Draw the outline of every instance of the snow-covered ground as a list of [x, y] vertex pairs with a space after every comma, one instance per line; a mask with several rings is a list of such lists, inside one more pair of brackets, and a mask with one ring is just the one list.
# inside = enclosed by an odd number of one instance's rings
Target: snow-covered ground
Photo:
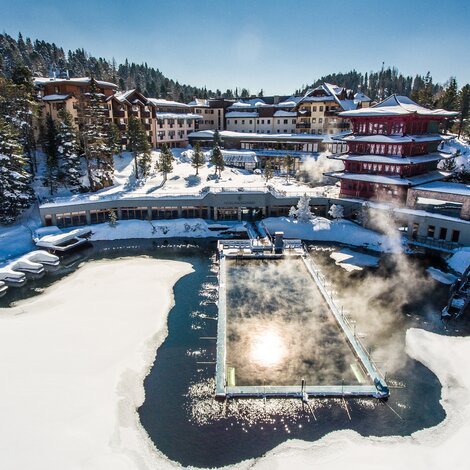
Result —
[[140, 426], [136, 409], [144, 400], [143, 380], [154, 360], [156, 350], [167, 334], [167, 315], [173, 303], [172, 287], [178, 279], [193, 270], [188, 263], [141, 258], [89, 263], [39, 296], [19, 303], [11, 309], [0, 310], [0, 367], [2, 374], [0, 393], [0, 468], [7, 470], [42, 469], [114, 469], [162, 468], [147, 439], [145, 433]]
[[285, 217], [263, 219], [263, 222], [268, 230], [272, 234], [277, 231], [283, 231], [286, 238], [296, 238], [304, 240], [315, 241], [334, 242], [363, 247], [376, 251], [385, 252], [395, 251], [397, 247], [395, 242], [385, 235], [366, 229], [350, 221], [344, 220], [331, 220], [321, 217], [317, 217], [308, 222], [303, 223], [291, 218]]
[[[96, 192], [72, 195], [67, 188], [60, 188], [53, 198], [58, 199], [65, 197], [77, 200], [90, 198], [94, 199], [110, 197], [114, 198], [168, 195], [197, 194], [204, 188], [245, 189], [260, 189], [266, 187], [266, 182], [262, 175], [248, 170], [226, 167], [219, 178], [213, 180], [214, 168], [209, 162], [200, 168], [198, 177], [190, 161], [191, 149], [172, 149], [175, 158], [172, 172], [164, 184], [162, 175], [154, 170], [159, 156], [159, 151], [152, 151], [152, 173], [145, 181], [136, 181], [134, 173], [134, 161], [131, 153], [125, 152], [120, 156], [115, 156], [115, 162], [114, 185]], [[339, 195], [339, 187], [335, 185], [320, 185], [313, 189], [291, 177], [288, 181], [285, 176], [277, 175], [269, 181], [268, 185], [277, 190], [299, 194], [305, 190], [311, 194], [326, 195], [331, 198]], [[47, 189], [40, 184], [36, 184], [36, 190], [43, 200], [51, 199]], [[321, 155], [317, 158], [321, 162], [327, 158]], [[307, 168], [314, 168], [315, 164], [311, 161]]]
[[380, 258], [355, 251], [346, 248], [330, 253], [330, 257], [335, 260], [335, 264], [350, 272], [351, 271], [361, 270], [365, 267], [375, 267], [379, 265]]
[[[39, 296], [19, 303], [10, 310], [0, 311], [0, 365], [4, 379], [0, 392], [0, 412], [2, 416], [0, 466], [9, 470], [38, 469], [71, 469], [162, 470], [180, 468], [156, 450], [138, 421], [136, 409], [144, 400], [143, 379], [154, 360], [156, 349], [167, 333], [166, 317], [173, 302], [171, 288], [178, 279], [192, 270], [187, 263], [140, 258], [89, 263]], [[351, 430], [333, 432], [316, 442], [287, 441], [258, 460], [243, 462], [233, 467], [239, 469], [310, 469], [313, 464], [320, 469], [384, 469], [411, 468], [419, 470], [467, 469], [466, 446], [470, 432], [470, 370], [467, 366], [470, 349], [470, 338], [446, 337], [412, 328], [406, 335], [406, 350], [411, 357], [421, 362], [436, 374], [443, 386], [441, 402], [448, 417], [438, 426], [416, 432], [410, 437], [363, 437]], [[109, 299], [117, 299], [110, 309]]]
[[166, 238], [185, 237], [198, 238], [219, 236], [220, 232], [217, 230], [210, 231], [209, 227], [218, 228], [223, 231], [224, 227], [228, 227], [233, 231], [245, 231], [244, 225], [240, 222], [214, 223], [212, 224], [202, 219], [171, 219], [173, 220], [144, 221], [138, 220], [118, 221], [116, 225], [112, 226], [108, 223], [96, 224], [88, 227], [93, 231], [91, 240], [111, 240], [135, 238]]

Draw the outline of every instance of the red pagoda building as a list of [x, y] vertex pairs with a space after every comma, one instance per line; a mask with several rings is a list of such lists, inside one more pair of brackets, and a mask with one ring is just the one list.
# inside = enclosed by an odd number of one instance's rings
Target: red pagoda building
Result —
[[354, 197], [377, 200], [394, 200], [404, 202], [409, 187], [442, 179], [449, 175], [437, 169], [439, 161], [450, 156], [438, 151], [439, 144], [446, 138], [439, 133], [440, 123], [459, 114], [441, 109], [430, 110], [419, 105], [407, 97], [393, 95], [372, 107], [341, 112], [338, 117], [351, 119], [353, 133], [340, 139], [348, 144], [348, 153], [330, 157], [344, 161], [345, 171], [328, 174], [341, 180], [340, 197]]

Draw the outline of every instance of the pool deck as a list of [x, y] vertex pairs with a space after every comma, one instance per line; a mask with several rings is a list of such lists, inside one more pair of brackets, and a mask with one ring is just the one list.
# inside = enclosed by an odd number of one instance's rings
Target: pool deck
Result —
[[[389, 389], [384, 378], [371, 358], [362, 342], [357, 337], [342, 310], [336, 303], [327, 289], [324, 278], [315, 264], [302, 246], [301, 250], [296, 242], [291, 249], [286, 251], [281, 255], [268, 252], [251, 252], [248, 243], [236, 240], [231, 244], [224, 241], [225, 245], [219, 245], [219, 253], [220, 257], [219, 272], [218, 326], [217, 335], [216, 368], [216, 398], [221, 399], [236, 397], [253, 397], [302, 398], [304, 392], [310, 397], [371, 397], [383, 399], [389, 396]], [[335, 319], [337, 324], [358, 360], [372, 381], [371, 385], [306, 385], [302, 388], [301, 384], [289, 386], [227, 386], [226, 369], [226, 349], [227, 305], [226, 293], [227, 289], [226, 258], [239, 259], [277, 259], [291, 256], [300, 257], [323, 297]]]

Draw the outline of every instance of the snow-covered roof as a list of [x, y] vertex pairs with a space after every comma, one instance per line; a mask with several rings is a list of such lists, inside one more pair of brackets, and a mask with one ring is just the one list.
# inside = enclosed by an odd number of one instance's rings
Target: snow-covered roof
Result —
[[164, 106], [171, 107], [176, 107], [189, 108], [190, 106], [184, 103], [169, 100], [152, 98], [148, 98], [148, 101], [153, 105], [157, 107], [166, 107]]
[[128, 97], [135, 91], [136, 91], [135, 89], [131, 89], [124, 92], [116, 92], [114, 96], [117, 100], [122, 102], [127, 100]]
[[226, 119], [227, 118], [236, 118], [253, 117], [257, 117], [260, 115], [256, 112], [238, 111], [231, 111], [225, 114]]
[[235, 108], [245, 108], [250, 106], [246, 103], [242, 101], [236, 101], [238, 102], [234, 102], [228, 109]]
[[449, 157], [449, 154], [448, 154], [438, 152], [420, 156], [411, 157], [407, 156], [403, 157], [395, 155], [352, 155], [346, 154], [333, 156], [332, 159], [347, 161], [354, 161], [368, 163], [378, 163], [402, 165], [423, 163], [442, 160]]
[[301, 101], [303, 97], [301, 96], [292, 96], [283, 101], [278, 103], [276, 106], [279, 107], [294, 107]]
[[432, 142], [446, 140], [446, 136], [439, 134], [406, 135], [384, 135], [379, 134], [375, 135], [349, 135], [345, 136], [340, 139], [341, 140], [349, 142], [359, 142], [382, 143], [386, 143], [395, 144], [400, 143], [423, 142]]
[[225, 150], [221, 150], [224, 160], [227, 164], [234, 163], [258, 163], [258, 159], [255, 152], [251, 151], [241, 151]]
[[156, 114], [156, 118], [159, 119], [184, 119], [188, 120], [197, 119], [202, 119], [202, 116], [198, 115], [199, 114], [187, 113], [173, 113], [157, 112]]
[[208, 100], [204, 99], [196, 98], [194, 100], [189, 103], [188, 102], [188, 106], [197, 107], [209, 107], [209, 105]]
[[45, 101], [62, 101], [66, 100], [72, 96], [69, 94], [50, 94], [52, 95], [47, 95], [42, 97], [42, 100]]
[[[90, 77], [63, 78], [37, 77], [34, 77], [34, 84], [38, 86], [42, 86], [49, 83], [61, 84], [62, 83], [72, 83], [85, 85], [89, 85], [91, 81]], [[110, 82], [96, 80], [96, 83], [100, 86], [113, 88], [117, 89], [119, 87], [115, 84]]]
[[461, 195], [470, 197], [470, 185], [448, 182], [434, 182], [423, 185], [419, 185], [414, 188], [422, 191], [427, 191], [440, 193]]
[[354, 96], [354, 101], [358, 102], [356, 103], [363, 102], [368, 102], [372, 101], [371, 98], [370, 98], [363, 93], [361, 92], [357, 92]]
[[449, 117], [457, 116], [459, 112], [448, 111], [441, 109], [436, 109], [432, 110], [424, 107], [418, 104], [406, 96], [399, 96], [394, 94], [381, 102], [371, 107], [348, 111], [338, 114], [343, 117], [355, 117], [362, 116], [366, 117], [381, 116], [397, 116], [414, 114], [424, 116]]
[[297, 113], [295, 112], [280, 110], [279, 110], [275, 112], [273, 116], [276, 117], [297, 117]]
[[449, 173], [438, 171], [433, 171], [420, 175], [409, 177], [391, 176], [376, 174], [349, 173], [343, 172], [335, 172], [329, 173], [327, 175], [340, 179], [369, 182], [383, 184], [406, 186], [413, 186], [443, 179], [450, 175]]

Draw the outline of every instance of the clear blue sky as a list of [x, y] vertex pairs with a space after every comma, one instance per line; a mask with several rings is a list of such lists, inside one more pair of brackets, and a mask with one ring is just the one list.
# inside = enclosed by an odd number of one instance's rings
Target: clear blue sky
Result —
[[130, 61], [143, 62], [158, 68], [167, 76], [184, 83], [216, 89], [248, 87], [253, 94], [263, 88], [265, 93], [289, 93], [326, 73], [355, 69], [363, 72], [380, 69], [382, 63], [397, 66], [402, 73], [411, 74], [431, 72], [435, 81], [444, 82], [453, 74], [461, 85], [470, 81], [470, 0], [464, 0], [282, 0], [60, 0], [0, 0], [0, 29], [15, 37], [20, 30], [26, 36], [53, 42], [67, 49], [84, 48], [94, 55], [122, 61], [127, 57]]

